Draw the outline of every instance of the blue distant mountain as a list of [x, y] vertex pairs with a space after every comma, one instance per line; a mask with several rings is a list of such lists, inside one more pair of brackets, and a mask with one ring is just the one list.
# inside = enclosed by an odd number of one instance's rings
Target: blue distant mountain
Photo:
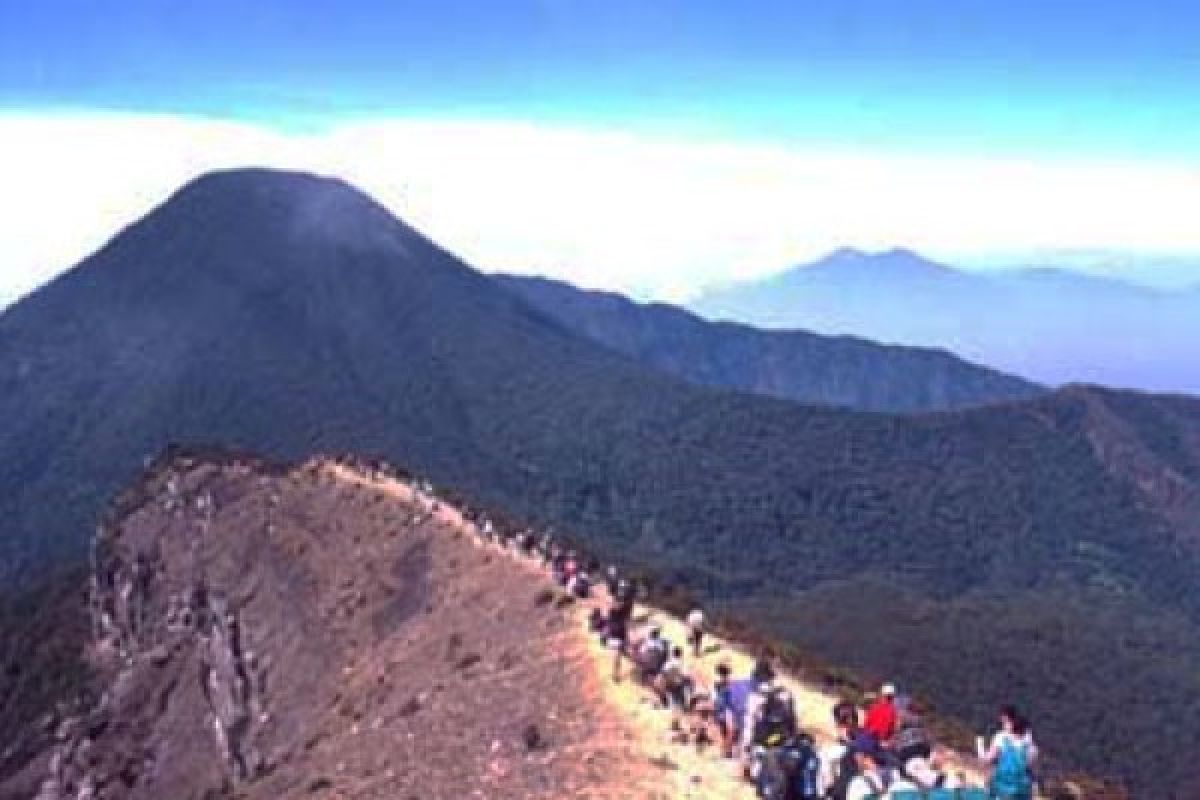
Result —
[[1081, 382], [1151, 390], [1200, 394], [1200, 290], [1157, 290], [1113, 279], [1048, 267], [977, 272], [960, 270], [902, 249], [876, 253], [843, 248], [816, 262], [796, 267], [765, 279], [716, 288], [699, 296], [690, 306], [706, 317], [782, 329], [802, 329], [829, 334], [851, 334], [896, 344], [944, 347], [974, 361], [1050, 385]]

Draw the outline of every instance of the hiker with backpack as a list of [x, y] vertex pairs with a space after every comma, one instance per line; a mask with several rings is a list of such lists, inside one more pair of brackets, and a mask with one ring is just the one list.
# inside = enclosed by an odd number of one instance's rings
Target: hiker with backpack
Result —
[[[746, 724], [752, 731], [749, 754], [748, 775], [755, 785], [760, 797], [786, 799], [790, 794], [790, 786], [798, 760], [807, 760], [807, 753], [799, 753], [797, 739], [800, 733], [793, 698], [785, 688], [768, 684], [760, 684], [758, 694], [761, 698]], [[814, 793], [816, 782], [815, 753], [812, 753], [813, 768], [812, 783]]]
[[1034, 786], [1033, 769], [1038, 753], [1028, 721], [1013, 705], [1004, 705], [999, 712], [1000, 729], [986, 746], [983, 737], [977, 737], [977, 748], [979, 759], [992, 766], [992, 773], [989, 783], [990, 795], [997, 800], [1032, 800]]
[[796, 715], [791, 695], [786, 690], [776, 686], [774, 669], [764, 659], [756, 664], [752, 677], [754, 688], [747, 699], [745, 715], [742, 725], [741, 752], [748, 768], [755, 746], [767, 747], [779, 744], [796, 732]]
[[753, 734], [752, 745], [769, 748], [779, 746], [790, 740], [798, 731], [797, 717], [792, 696], [785, 688], [771, 685], [760, 689], [762, 699], [756, 709], [752, 722]]
[[764, 800], [820, 800], [821, 796], [818, 787], [819, 763], [813, 738], [806, 733], [797, 733], [781, 744], [771, 747], [756, 748], [752, 777], [758, 797]]

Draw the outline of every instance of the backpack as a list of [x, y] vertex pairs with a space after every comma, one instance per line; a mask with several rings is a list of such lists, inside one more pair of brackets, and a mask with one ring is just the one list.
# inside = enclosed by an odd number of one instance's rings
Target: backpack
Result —
[[1025, 745], [1006, 735], [1001, 737], [1001, 742], [991, 782], [991, 787], [994, 793], [1001, 797], [1018, 797], [1028, 795], [1032, 789], [1032, 781], [1029, 770]]
[[916, 756], [928, 758], [932, 749], [932, 742], [926, 729], [919, 725], [912, 725], [905, 727], [901, 727], [892, 740], [891, 747], [902, 763]]
[[639, 649], [638, 660], [639, 666], [646, 672], [650, 674], [657, 674], [662, 668], [668, 657], [668, 645], [666, 641], [661, 639], [649, 641]]
[[787, 789], [786, 800], [819, 800], [818, 784], [819, 760], [812, 737], [806, 734], [799, 734], [782, 749], [780, 755], [787, 778]]
[[754, 783], [757, 797], [763, 800], [790, 800], [789, 787], [788, 759], [782, 747], [772, 747], [761, 752], [758, 756], [754, 777]]
[[777, 746], [790, 739], [796, 734], [796, 722], [793, 710], [781, 691], [777, 689], [768, 693], [755, 724], [753, 741], [760, 746]]
[[848, 745], [845, 751], [835, 764], [833, 780], [825, 795], [825, 800], [846, 800], [850, 783], [859, 772], [856, 760]]

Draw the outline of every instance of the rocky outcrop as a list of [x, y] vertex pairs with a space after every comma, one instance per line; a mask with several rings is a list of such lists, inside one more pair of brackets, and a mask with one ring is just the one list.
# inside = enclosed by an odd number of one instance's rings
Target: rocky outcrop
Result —
[[[566, 635], [568, 614], [554, 606], [534, 607], [530, 576], [478, 549], [429, 497], [382, 491], [373, 483], [379, 469], [359, 463], [351, 473], [319, 460], [285, 470], [245, 458], [175, 454], [152, 465], [141, 482], [119, 498], [94, 542], [86, 608], [92, 629], [85, 655], [94, 673], [95, 696], [47, 721], [48, 744], [15, 779], [0, 775], [0, 799], [35, 797], [39, 800], [138, 800], [348, 796], [363, 797], [540, 797], [559, 785], [622, 784], [610, 768], [624, 759], [610, 751], [626, 742], [606, 707], [584, 697], [570, 659], [584, 660], [583, 648]], [[562, 755], [589, 752], [586, 764]], [[529, 730], [537, 731], [537, 747], [528, 745]], [[598, 735], [608, 743], [590, 747]]]
[[267, 766], [256, 743], [266, 719], [263, 665], [243, 636], [242, 610], [229, 591], [238, 591], [238, 577], [208, 568], [212, 561], [205, 552], [217, 511], [210, 485], [217, 473], [212, 468], [189, 472], [195, 462], [185, 459], [162, 467], [147, 478], [155, 500], [128, 519], [102, 526], [94, 543], [89, 598], [93, 640], [88, 652], [106, 687], [92, 708], [61, 722], [38, 800], [81, 800], [132, 792], [160, 772], [159, 758], [170, 757], [171, 738], [187, 730], [190, 760], [209, 761], [201, 771], [210, 789], [218, 790], [254, 780]]

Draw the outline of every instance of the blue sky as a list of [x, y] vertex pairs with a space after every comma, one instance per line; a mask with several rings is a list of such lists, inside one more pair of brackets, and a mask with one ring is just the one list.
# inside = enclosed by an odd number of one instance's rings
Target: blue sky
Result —
[[[1054, 0], [847, 0], [774, 2], [579, 0], [367, 2], [121, 0], [0, 0], [0, 112], [55, 121], [107, 112], [106, 125], [145, 126], [146, 116], [242, 123], [291, 138], [335, 132], [344, 126], [406, 121], [479, 124], [483, 135], [506, 137], [509, 124], [690, 143], [775, 148], [804, 157], [834, 151], [869, 159], [926, 158], [946, 160], [946, 170], [1006, 160], [1035, 161], [1044, 170], [1030, 177], [1025, 191], [1036, 193], [1059, 164], [1146, 169], [1135, 186], [1152, 187], [1157, 170], [1188, 181], [1200, 170], [1200, 3], [1177, 0], [1063, 2]], [[1012, 236], [1007, 251], [1152, 247], [1172, 253], [1192, 244], [1162, 230], [1152, 236], [1144, 229], [1101, 242], [1096, 235]], [[629, 289], [624, 277], [606, 282], [599, 266], [572, 273], [571, 248], [497, 247], [469, 241], [462, 250], [502, 268], [510, 258]], [[940, 242], [876, 225], [847, 244], [913, 244], [945, 253], [972, 255], [962, 242]], [[742, 275], [747, 270], [784, 266], [738, 263], [699, 265], [697, 278], [677, 272], [686, 266], [681, 252], [670, 285]], [[199, 157], [196, 143], [181, 160], [206, 166], [230, 159]], [[864, 193], [896, 172], [864, 173]], [[579, 261], [620, 258], [620, 252], [577, 253]], [[1119, 173], [1102, 185], [1117, 193], [1129, 182]], [[23, 251], [9, 260], [66, 258]], [[186, 135], [201, 144], [209, 134], [192, 127]], [[988, 239], [975, 249], [994, 252], [1002, 244]], [[817, 247], [795, 241], [797, 256]], [[1007, 209], [981, 205], [980, 217]], [[426, 216], [446, 218], [448, 211], [426, 209]], [[96, 146], [85, 134], [77, 147]], [[585, 141], [578, 158], [592, 158]], [[445, 230], [470, 229], [463, 220]]]
[[411, 114], [536, 119], [717, 133], [730, 136], [962, 150], [1067, 151], [1145, 157], [1200, 156], [1200, 4], [1172, 0], [1063, 2], [1059, 0], [848, 0], [732, 3], [725, 0], [552, 0], [505, 2], [331, 2], [130, 0], [102, 4], [92, 0], [4, 0], [0, 29], [0, 102], [9, 107], [56, 106], [169, 111], [312, 124], [348, 115]]

